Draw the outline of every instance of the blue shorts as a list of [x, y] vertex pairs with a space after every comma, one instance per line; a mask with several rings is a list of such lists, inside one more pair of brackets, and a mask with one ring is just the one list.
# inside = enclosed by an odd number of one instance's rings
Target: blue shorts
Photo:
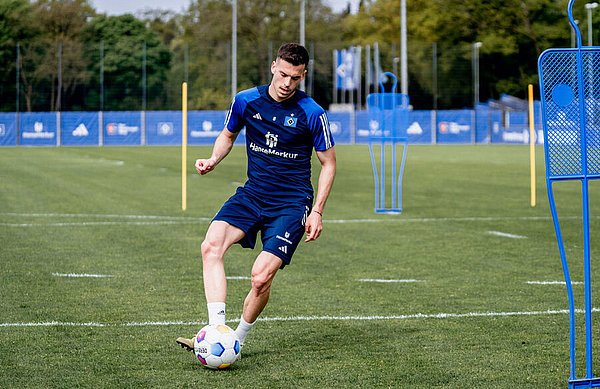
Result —
[[263, 250], [277, 256], [283, 261], [281, 268], [289, 264], [293, 254], [305, 232], [304, 224], [312, 208], [312, 201], [308, 198], [304, 201], [273, 204], [267, 200], [262, 199], [249, 193], [243, 187], [239, 187], [234, 195], [229, 198], [213, 219], [226, 222], [240, 229], [245, 232], [245, 236], [237, 243], [246, 248], [254, 248], [258, 232], [261, 232]]

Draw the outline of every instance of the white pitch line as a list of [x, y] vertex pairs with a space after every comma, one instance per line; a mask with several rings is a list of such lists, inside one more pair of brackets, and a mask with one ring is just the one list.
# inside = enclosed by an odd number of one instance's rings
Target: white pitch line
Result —
[[226, 279], [233, 280], [251, 280], [251, 278], [246, 276], [227, 276]]
[[[566, 285], [566, 282], [564, 281], [526, 281], [527, 284], [544, 285]], [[571, 284], [574, 285], [581, 285], [584, 283], [582, 282], [572, 281]]]
[[[420, 313], [404, 315], [391, 315], [385, 316], [381, 315], [365, 316], [306, 316], [284, 317], [266, 317], [256, 319], [260, 321], [270, 322], [279, 321], [357, 321], [388, 320], [431, 319], [464, 318], [489, 317], [535, 316], [544, 315], [568, 314], [570, 310], [564, 310], [526, 311], [502, 312], [484, 312], [450, 313], [424, 314]], [[193, 321], [189, 322], [179, 321], [153, 321], [145, 322], [107, 323], [99, 323], [91, 322], [83, 323], [52, 321], [47, 322], [29, 323], [0, 323], [0, 327], [47, 327], [54, 326], [119, 327], [151, 326], [198, 325], [205, 325], [207, 322]], [[232, 323], [239, 322], [239, 319], [226, 320]], [[600, 312], [600, 308], [593, 308], [591, 312]], [[578, 308], [575, 312], [580, 314], [585, 312]]]
[[503, 237], [514, 239], [527, 239], [527, 237], [525, 236], [511, 234], [497, 231], [487, 231], [487, 233], [498, 236]]
[[86, 323], [64, 322], [54, 321], [49, 322], [29, 323], [0, 323], [0, 327], [39, 327], [62, 326], [66, 326], [77, 327], [81, 326], [90, 327], [104, 327], [108, 325], [98, 323], [90, 322]]
[[[60, 227], [83, 226], [100, 226], [133, 225], [143, 226], [148, 225], [191, 224], [201, 224], [210, 222], [213, 218], [205, 217], [191, 217], [169, 216], [145, 215], [83, 214], [32, 213], [0, 213], [0, 216], [44, 218], [78, 218], [82, 219], [91, 218], [120, 219], [139, 219], [148, 221], [125, 221], [121, 220], [109, 221], [92, 221], [86, 220], [79, 222], [32, 223], [0, 223], [0, 226], [7, 227]], [[551, 220], [551, 217], [468, 217], [446, 218], [413, 218], [407, 219], [399, 217], [376, 219], [339, 219], [323, 220], [324, 223], [333, 224], [381, 223], [419, 223], [442, 222], [473, 222], [506, 221], [514, 220], [521, 221], [542, 221]], [[577, 216], [565, 216], [560, 219], [567, 220], [577, 220], [582, 218]], [[507, 234], [501, 236], [524, 238], [517, 235]], [[500, 234], [505, 234], [495, 231], [489, 233]], [[594, 219], [600, 219], [597, 215]]]
[[[475, 222], [496, 221], [509, 221], [513, 220], [530, 221], [541, 221], [552, 220], [552, 217], [523, 217], [515, 216], [513, 217], [467, 217], [445, 218], [412, 218], [408, 219], [400, 218], [370, 219], [352, 219], [330, 220], [323, 220], [323, 223], [345, 224], [346, 223], [383, 223], [387, 222], [396, 223], [415, 223], [438, 222], [462, 222], [471, 221]], [[575, 216], [565, 216], [560, 218], [563, 220], [574, 220], [581, 219], [581, 217]], [[600, 219], [600, 216], [595, 216], [596, 219]]]
[[0, 216], [7, 216], [30, 217], [54, 217], [77, 218], [111, 218], [134, 219], [148, 219], [171, 220], [192, 220], [201, 219], [203, 220], [208, 218], [199, 218], [175, 216], [147, 215], [128, 215], [106, 214], [73, 214], [43, 213], [0, 213]]
[[79, 227], [94, 226], [104, 226], [127, 225], [143, 226], [150, 225], [164, 225], [187, 224], [205, 224], [208, 220], [172, 221], [166, 221], [140, 222], [77, 222], [45, 223], [28, 223], [24, 224], [12, 223], [0, 223], [0, 226], [11, 227], [68, 227], [75, 226]]
[[426, 282], [425, 280], [407, 279], [358, 279], [357, 281], [362, 282], [366, 282], [385, 283], [417, 283]]
[[87, 274], [83, 273], [79, 274], [80, 273], [52, 273], [53, 276], [60, 277], [82, 278], [111, 278], [116, 277], [113, 275], [91, 274]]

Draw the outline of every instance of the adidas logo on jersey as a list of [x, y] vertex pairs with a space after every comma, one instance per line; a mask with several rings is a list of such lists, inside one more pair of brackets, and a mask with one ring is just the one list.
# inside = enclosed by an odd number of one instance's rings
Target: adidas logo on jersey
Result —
[[278, 248], [281, 252], [282, 250], [282, 252], [287, 254], [287, 246], [282, 246]]
[[260, 113], [257, 113], [252, 117], [259, 120], [263, 120], [262, 115], [261, 117]]

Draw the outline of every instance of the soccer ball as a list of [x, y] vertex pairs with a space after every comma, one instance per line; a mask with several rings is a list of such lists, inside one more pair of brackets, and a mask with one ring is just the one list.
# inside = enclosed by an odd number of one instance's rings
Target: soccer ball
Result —
[[240, 343], [234, 331], [226, 325], [207, 325], [199, 331], [194, 340], [194, 352], [199, 361], [205, 366], [212, 369], [223, 369], [228, 367], [236, 361], [240, 353]]

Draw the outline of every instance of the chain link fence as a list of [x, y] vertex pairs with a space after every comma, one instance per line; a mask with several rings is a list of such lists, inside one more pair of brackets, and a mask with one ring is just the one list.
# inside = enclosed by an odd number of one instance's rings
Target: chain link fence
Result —
[[[0, 101], [3, 112], [69, 111], [177, 110], [181, 108], [181, 83], [187, 81], [189, 85], [189, 110], [226, 110], [232, 98], [231, 73], [231, 41], [211, 42], [191, 41], [171, 44], [171, 49], [160, 52], [141, 43], [136, 47], [129, 47], [125, 57], [121, 49], [102, 44], [87, 46], [73, 42], [53, 42], [37, 45], [21, 45], [3, 50], [14, 55], [2, 55], [4, 73], [0, 78]], [[471, 43], [456, 46], [419, 42], [409, 42], [408, 51], [409, 95], [413, 109], [457, 109], [474, 106], [474, 67], [478, 62]], [[305, 91], [326, 108], [342, 95], [334, 88], [334, 66], [333, 51], [340, 48], [328, 42], [310, 42], [306, 45], [312, 57], [305, 83]], [[237, 91], [270, 82], [270, 65], [281, 42], [267, 41], [254, 42], [241, 39], [238, 43]], [[399, 43], [379, 43], [380, 71], [399, 74]], [[368, 94], [376, 89], [375, 83], [367, 85], [365, 51], [363, 47], [360, 95], [352, 90], [352, 102], [362, 110]], [[481, 96], [484, 101], [491, 97], [487, 88], [485, 67], [482, 67]]]

